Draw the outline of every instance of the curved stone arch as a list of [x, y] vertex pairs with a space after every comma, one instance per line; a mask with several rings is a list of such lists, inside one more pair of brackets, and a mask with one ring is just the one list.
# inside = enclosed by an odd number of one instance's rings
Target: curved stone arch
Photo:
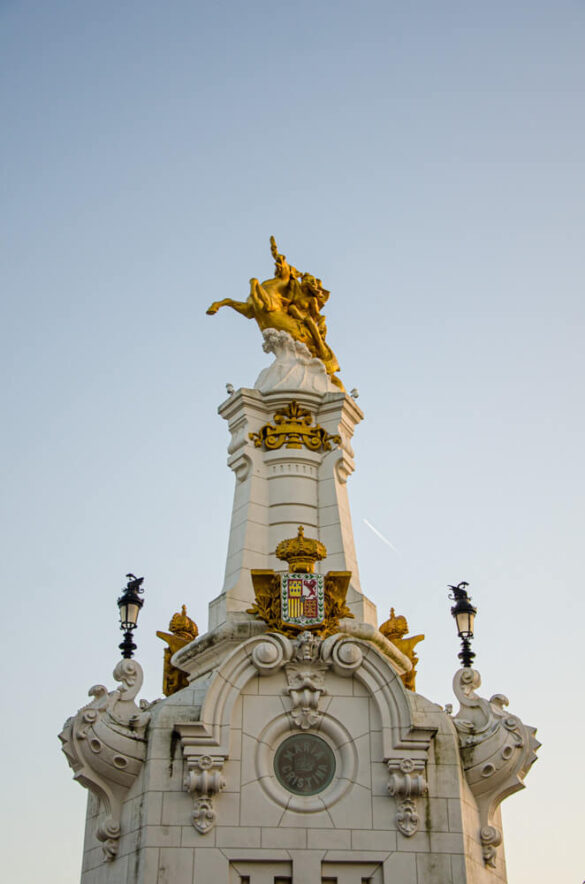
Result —
[[[282, 668], [292, 655], [292, 644], [284, 635], [270, 633], [250, 638], [229, 654], [214, 674], [207, 691], [198, 722], [176, 725], [181, 735], [184, 749], [189, 745], [211, 748], [227, 757], [229, 752], [229, 736], [233, 707], [241, 692], [250, 679], [259, 674], [272, 674]], [[264, 663], [261, 658], [263, 649], [275, 662]]]
[[[376, 706], [381, 721], [384, 756], [385, 760], [402, 753], [416, 757], [422, 752], [426, 758], [430, 742], [436, 731], [434, 728], [420, 727], [415, 722], [407, 692], [400, 678], [385, 656], [370, 643], [361, 639], [342, 634], [337, 634], [325, 640], [322, 653], [324, 659], [331, 658], [334, 670], [338, 674], [354, 674], [357, 680], [365, 687]], [[353, 645], [363, 654], [361, 661], [355, 663], [351, 671], [343, 672], [346, 667], [340, 660], [348, 654], [343, 652]]]
[[[340, 633], [326, 639], [321, 645], [321, 659], [339, 675], [349, 677], [354, 675], [366, 689], [376, 705], [381, 720], [384, 758], [400, 756], [425, 757], [435, 729], [416, 726], [406, 691], [401, 680], [386, 658], [367, 641]], [[257, 675], [266, 676], [274, 674], [283, 668], [293, 655], [293, 644], [286, 636], [276, 633], [267, 633], [250, 638], [238, 647], [223, 661], [211, 681], [198, 722], [177, 725], [186, 755], [210, 750], [227, 758], [229, 754], [229, 737], [233, 707], [242, 690], [251, 678]]]

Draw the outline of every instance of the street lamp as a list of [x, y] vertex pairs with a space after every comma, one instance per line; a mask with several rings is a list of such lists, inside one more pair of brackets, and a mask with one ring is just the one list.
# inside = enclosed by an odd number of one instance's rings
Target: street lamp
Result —
[[118, 646], [122, 653], [123, 658], [130, 659], [137, 646], [133, 643], [132, 636], [132, 632], [136, 628], [139, 613], [144, 603], [140, 596], [144, 592], [142, 585], [144, 578], [137, 578], [131, 573], [126, 575], [129, 580], [122, 594], [117, 601], [120, 614], [120, 627], [124, 632], [124, 641]]
[[470, 639], [473, 638], [474, 618], [477, 612], [476, 608], [472, 606], [466, 588], [469, 584], [466, 582], [461, 582], [457, 586], [449, 585], [450, 593], [448, 597], [456, 602], [451, 609], [451, 613], [456, 622], [458, 634], [462, 642], [462, 648], [458, 656], [465, 668], [470, 668], [475, 657], [475, 653], [471, 650]]

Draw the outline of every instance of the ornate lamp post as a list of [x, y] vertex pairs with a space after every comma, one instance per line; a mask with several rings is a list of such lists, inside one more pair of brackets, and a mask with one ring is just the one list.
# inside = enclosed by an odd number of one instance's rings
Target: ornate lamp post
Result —
[[131, 573], [126, 575], [129, 580], [122, 594], [117, 601], [120, 614], [120, 627], [124, 632], [124, 641], [119, 645], [123, 658], [130, 659], [137, 646], [133, 643], [132, 636], [132, 632], [136, 628], [139, 613], [144, 603], [140, 596], [144, 592], [142, 585], [144, 578], [137, 578]]
[[451, 592], [448, 597], [456, 602], [451, 609], [451, 613], [456, 622], [458, 634], [462, 642], [462, 648], [458, 656], [465, 668], [471, 668], [475, 654], [471, 649], [470, 639], [473, 637], [474, 618], [477, 612], [476, 608], [472, 606], [466, 588], [469, 584], [466, 582], [461, 582], [457, 586], [449, 585]]

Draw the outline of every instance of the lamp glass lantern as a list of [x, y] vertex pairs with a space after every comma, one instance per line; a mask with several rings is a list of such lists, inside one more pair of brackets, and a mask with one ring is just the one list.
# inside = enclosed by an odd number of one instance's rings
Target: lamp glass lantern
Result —
[[468, 583], [462, 582], [456, 586], [451, 585], [449, 588], [451, 591], [450, 598], [456, 602], [451, 609], [451, 613], [456, 622], [457, 629], [459, 637], [462, 641], [462, 648], [458, 656], [461, 660], [464, 667], [470, 667], [475, 656], [471, 648], [470, 640], [474, 634], [474, 620], [477, 610], [472, 604], [466, 590]]
[[132, 642], [132, 632], [136, 628], [139, 613], [145, 601], [140, 596], [143, 592], [142, 585], [144, 578], [137, 578], [132, 574], [127, 574], [128, 582], [122, 594], [117, 601], [120, 618], [120, 627], [124, 632], [124, 640], [119, 646], [122, 651], [125, 658], [130, 658], [137, 646]]
[[118, 603], [120, 614], [120, 625], [123, 630], [132, 630], [136, 627], [139, 613], [143, 604], [143, 599], [132, 599], [124, 595], [119, 599]]
[[458, 634], [460, 638], [472, 638], [474, 633], [474, 621], [476, 610], [467, 600], [460, 600], [453, 608], [453, 615], [456, 621]]

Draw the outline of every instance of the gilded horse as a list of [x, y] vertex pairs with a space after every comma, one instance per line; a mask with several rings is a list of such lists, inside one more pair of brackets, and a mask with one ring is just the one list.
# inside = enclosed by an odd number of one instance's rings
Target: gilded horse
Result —
[[295, 339], [305, 344], [313, 356], [322, 360], [328, 373], [335, 384], [343, 388], [339, 379], [333, 376], [340, 368], [333, 351], [325, 342], [326, 331], [325, 318], [319, 313], [330, 293], [323, 289], [321, 282], [309, 274], [302, 274], [286, 261], [286, 256], [278, 252], [275, 240], [271, 237], [271, 251], [275, 261], [275, 276], [262, 282], [255, 278], [250, 279], [250, 294], [245, 302], [227, 298], [212, 303], [206, 312], [213, 316], [221, 307], [228, 306], [249, 319], [254, 319], [262, 331], [272, 328], [287, 332]]

